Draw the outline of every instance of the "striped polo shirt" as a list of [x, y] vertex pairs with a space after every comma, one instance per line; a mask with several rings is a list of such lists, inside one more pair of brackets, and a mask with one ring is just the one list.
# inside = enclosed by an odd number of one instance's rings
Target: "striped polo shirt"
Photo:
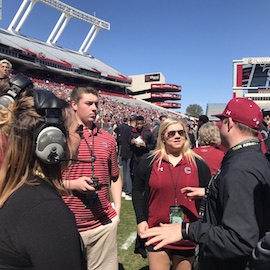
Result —
[[[76, 220], [79, 232], [85, 231], [111, 222], [111, 219], [116, 216], [116, 212], [111, 206], [109, 189], [110, 179], [119, 177], [119, 170], [117, 160], [116, 145], [116, 141], [114, 137], [106, 131], [102, 129], [94, 128], [93, 131], [85, 127], [84, 130], [84, 137], [81, 141], [79, 149], [78, 160], [90, 160], [91, 156], [95, 156], [96, 159], [94, 163], [94, 173], [97, 178], [98, 176], [99, 184], [107, 184], [107, 186], [103, 186], [96, 194], [93, 191], [89, 201], [89, 196], [87, 197], [86, 193], [81, 193], [77, 191], [73, 191], [73, 196], [63, 196], [64, 201], [75, 215]], [[77, 162], [64, 171], [63, 176], [63, 180], [76, 181], [79, 177], [84, 176], [92, 177], [92, 163]]]

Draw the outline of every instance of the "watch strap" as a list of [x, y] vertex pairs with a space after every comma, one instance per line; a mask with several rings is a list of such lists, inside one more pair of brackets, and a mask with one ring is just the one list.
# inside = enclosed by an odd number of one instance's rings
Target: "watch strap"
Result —
[[184, 220], [182, 223], [182, 227], [181, 231], [182, 233], [182, 237], [184, 240], [188, 240], [188, 237], [186, 229], [187, 225], [187, 224]]

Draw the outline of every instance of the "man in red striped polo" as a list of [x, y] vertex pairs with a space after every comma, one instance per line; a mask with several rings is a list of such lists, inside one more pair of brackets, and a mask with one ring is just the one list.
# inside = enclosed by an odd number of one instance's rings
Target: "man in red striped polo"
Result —
[[[71, 104], [76, 113], [78, 123], [83, 126], [83, 132], [78, 155], [79, 161], [69, 167], [63, 174], [63, 182], [66, 188], [72, 190], [72, 196], [63, 197], [65, 202], [75, 215], [78, 228], [86, 247], [88, 270], [93, 269], [105, 270], [103, 269], [118, 270], [117, 245], [116, 239], [120, 213], [121, 205], [122, 182], [119, 175], [119, 170], [117, 161], [116, 142], [115, 138], [106, 131], [96, 125], [95, 121], [98, 111], [98, 94], [97, 90], [91, 87], [75, 87], [71, 94]], [[110, 201], [110, 188], [114, 204], [114, 208]]]

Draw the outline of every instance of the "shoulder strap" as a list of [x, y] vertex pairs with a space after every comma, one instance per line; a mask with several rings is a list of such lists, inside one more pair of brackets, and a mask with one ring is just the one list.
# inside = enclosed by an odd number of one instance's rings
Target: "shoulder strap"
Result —
[[199, 179], [199, 183], [200, 187], [206, 187], [208, 183], [211, 178], [211, 174], [210, 170], [208, 166], [204, 161], [199, 159], [200, 158], [195, 157], [196, 164], [197, 166]]

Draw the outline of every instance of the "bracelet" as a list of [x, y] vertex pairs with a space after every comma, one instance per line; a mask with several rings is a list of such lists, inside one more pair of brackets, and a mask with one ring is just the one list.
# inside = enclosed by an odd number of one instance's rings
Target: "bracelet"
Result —
[[182, 227], [181, 231], [182, 233], [182, 237], [184, 240], [188, 240], [189, 239], [187, 234], [186, 227], [187, 224], [184, 220], [182, 223]]

